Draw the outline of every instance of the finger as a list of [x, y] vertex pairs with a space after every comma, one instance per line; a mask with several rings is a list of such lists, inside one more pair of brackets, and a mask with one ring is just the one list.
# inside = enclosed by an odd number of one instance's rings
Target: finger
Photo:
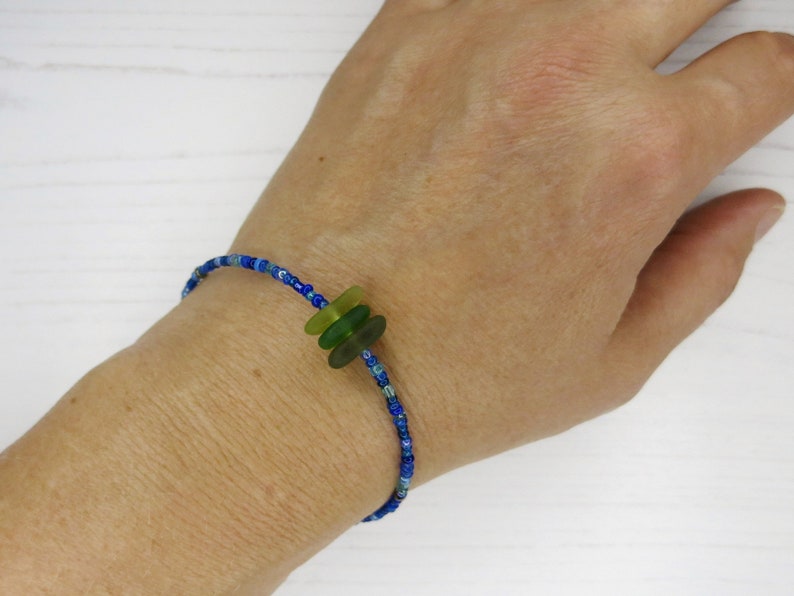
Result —
[[698, 192], [728, 165], [794, 113], [794, 37], [780, 33], [757, 32], [742, 35], [723, 43], [680, 72], [667, 78], [672, 87], [673, 102], [678, 104], [676, 113], [682, 115], [678, 145], [685, 148], [682, 153], [684, 174], [698, 186], [691, 191]]
[[638, 277], [634, 292], [612, 337], [608, 356], [614, 365], [615, 373], [637, 377], [630, 380], [630, 384], [642, 384], [668, 353], [692, 332], [729, 297], [739, 279], [745, 262], [756, 240], [772, 226], [782, 213], [785, 204], [780, 196], [771, 191], [757, 189], [737, 192], [714, 200], [684, 215], [670, 234], [654, 253]]
[[629, 40], [633, 50], [637, 51], [644, 62], [653, 67], [657, 66], [674, 50], [718, 12], [737, 0], [654, 0], [652, 1], [634, 1], [622, 2], [617, 16], [626, 26], [625, 34]]

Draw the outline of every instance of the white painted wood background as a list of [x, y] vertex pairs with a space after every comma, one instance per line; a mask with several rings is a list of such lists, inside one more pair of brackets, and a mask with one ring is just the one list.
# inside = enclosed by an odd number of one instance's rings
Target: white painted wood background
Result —
[[[0, 448], [19, 437], [86, 370], [129, 343], [176, 302], [187, 273], [205, 257], [224, 252], [242, 219], [297, 136], [328, 76], [377, 10], [380, 0], [103, 0], [0, 0]], [[416, 491], [398, 516], [378, 524], [357, 527], [297, 572], [280, 590], [279, 595], [631, 595], [794, 594], [794, 215], [789, 213], [752, 256], [743, 280], [730, 302], [667, 361], [640, 395], [625, 408], [559, 436], [461, 470]], [[772, 186], [794, 200], [794, 122], [789, 122], [724, 173], [707, 193], [754, 185]], [[753, 28], [794, 31], [792, 0], [745, 0], [725, 11], [674, 55], [666, 68], [676, 68], [725, 38]]]

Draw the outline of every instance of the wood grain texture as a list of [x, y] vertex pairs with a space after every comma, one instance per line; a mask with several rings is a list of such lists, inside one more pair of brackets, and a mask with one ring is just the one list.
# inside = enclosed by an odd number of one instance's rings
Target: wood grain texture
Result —
[[[82, 373], [131, 341], [175, 303], [189, 270], [207, 256], [223, 252], [246, 213], [300, 131], [330, 73], [379, 7], [378, 0], [209, 0], [179, 1], [0, 0], [0, 250], [4, 264], [0, 284], [0, 380], [0, 447], [10, 443], [44, 413]], [[672, 355], [638, 397], [626, 407], [565, 434], [455, 472], [417, 491], [395, 519], [355, 528], [289, 578], [279, 595], [377, 595], [793, 594], [794, 585], [794, 217], [789, 213], [757, 249], [733, 298], [707, 324]], [[745, 0], [723, 12], [674, 54], [662, 69], [675, 70], [720, 41], [750, 29], [794, 30], [794, 5], [788, 0]], [[746, 186], [770, 186], [794, 198], [794, 122], [790, 121], [718, 177], [706, 195]]]

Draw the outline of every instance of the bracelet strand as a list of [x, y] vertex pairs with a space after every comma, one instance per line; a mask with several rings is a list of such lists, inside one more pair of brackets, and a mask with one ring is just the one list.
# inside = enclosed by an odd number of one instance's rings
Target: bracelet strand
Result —
[[[232, 254], [210, 259], [195, 269], [182, 292], [183, 299], [193, 291], [210, 272], [223, 267], [235, 267], [263, 273], [291, 288], [303, 297], [314, 307], [323, 312], [322, 317], [319, 313], [307, 323], [306, 332], [314, 334], [324, 331], [319, 339], [322, 347], [333, 346], [329, 361], [332, 367], [339, 369], [357, 356], [364, 362], [386, 402], [386, 406], [396, 429], [401, 453], [398, 482], [389, 499], [376, 511], [361, 521], [366, 522], [378, 520], [395, 511], [407, 495], [414, 472], [413, 442], [408, 427], [408, 418], [384, 366], [369, 348], [369, 344], [380, 336], [385, 329], [385, 318], [378, 316], [369, 318], [369, 307], [356, 306], [364, 291], [355, 286], [331, 303], [310, 284], [306, 284], [286, 269], [264, 259], [246, 255]], [[334, 308], [340, 302], [346, 302], [345, 306]], [[317, 318], [324, 319], [318, 326]], [[310, 330], [311, 326], [322, 331]]]

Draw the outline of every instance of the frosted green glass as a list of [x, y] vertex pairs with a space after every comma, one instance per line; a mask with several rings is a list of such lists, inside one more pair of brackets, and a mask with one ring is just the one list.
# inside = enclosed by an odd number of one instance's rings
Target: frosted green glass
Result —
[[327, 350], [332, 349], [353, 333], [366, 322], [370, 315], [370, 308], [365, 305], [359, 305], [354, 307], [348, 312], [329, 326], [321, 335], [318, 342], [321, 348]]
[[362, 288], [358, 286], [353, 286], [346, 291], [313, 316], [305, 325], [305, 332], [310, 335], [320, 335], [332, 324], [354, 307], [360, 303], [364, 293]]
[[351, 362], [362, 352], [367, 349], [378, 339], [382, 336], [386, 328], [386, 319], [380, 315], [376, 315], [367, 321], [352, 334], [335, 347], [329, 355], [328, 361], [330, 366], [336, 369], [344, 367]]

